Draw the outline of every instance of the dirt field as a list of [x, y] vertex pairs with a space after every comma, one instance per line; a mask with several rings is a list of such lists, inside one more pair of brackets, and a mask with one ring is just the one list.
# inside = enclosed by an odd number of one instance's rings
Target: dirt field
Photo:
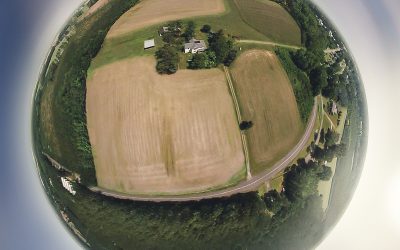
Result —
[[231, 72], [238, 97], [242, 115], [244, 120], [249, 120], [253, 121], [254, 125], [247, 133], [248, 142], [252, 172], [257, 173], [267, 168], [280, 159], [295, 146], [302, 134], [303, 128], [300, 118], [295, 97], [288, 78], [279, 61], [279, 60], [273, 52], [258, 50], [248, 50], [238, 57], [231, 68]]
[[268, 0], [234, 0], [234, 1], [238, 8], [241, 16], [245, 22], [259, 32], [277, 42], [300, 46], [301, 44], [301, 33], [300, 29], [295, 21], [287, 11], [278, 4]]
[[100, 187], [125, 193], [182, 193], [203, 190], [225, 184], [244, 167], [244, 158], [240, 135], [231, 99], [223, 72], [218, 69], [190, 71], [182, 70], [171, 76], [160, 76], [154, 71], [155, 63], [154, 57], [137, 57], [132, 59], [120, 61], [97, 69], [87, 84], [87, 106], [88, 130], [94, 154], [97, 181]]
[[113, 25], [106, 37], [110, 38], [122, 35], [145, 27], [151, 25], [168, 21], [186, 18], [190, 17], [210, 15], [222, 13], [225, 9], [223, 0], [184, 0], [186, 1], [178, 0], [143, 0], [127, 12]]

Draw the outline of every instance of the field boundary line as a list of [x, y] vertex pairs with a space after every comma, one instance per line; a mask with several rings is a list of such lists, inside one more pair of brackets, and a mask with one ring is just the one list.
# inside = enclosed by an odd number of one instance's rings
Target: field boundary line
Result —
[[[239, 105], [238, 102], [236, 93], [234, 88], [229, 70], [226, 66], [223, 66], [223, 67], [226, 77], [231, 94], [234, 104], [237, 116], [238, 121], [238, 125], [242, 123], [242, 118]], [[250, 167], [249, 153], [247, 144], [247, 140], [246, 136], [244, 132], [240, 131], [241, 135], [242, 143], [243, 148], [245, 157], [246, 173], [246, 179], [249, 180], [252, 178]]]

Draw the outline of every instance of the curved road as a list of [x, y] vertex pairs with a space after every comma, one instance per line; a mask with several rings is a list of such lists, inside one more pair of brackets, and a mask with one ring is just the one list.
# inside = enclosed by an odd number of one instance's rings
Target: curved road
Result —
[[90, 190], [100, 193], [104, 195], [120, 199], [125, 199], [139, 201], [166, 202], [173, 202], [196, 201], [204, 199], [210, 199], [215, 198], [228, 197], [238, 193], [244, 193], [256, 190], [262, 183], [271, 179], [279, 172], [285, 169], [296, 157], [302, 149], [306, 146], [309, 137], [312, 133], [317, 113], [317, 101], [315, 101], [314, 106], [307, 125], [306, 130], [299, 142], [296, 145], [286, 156], [279, 161], [270, 169], [264, 171], [254, 176], [250, 179], [242, 182], [235, 186], [221, 190], [185, 195], [171, 195], [149, 196], [132, 195], [119, 193], [102, 189], [98, 187], [89, 187]]

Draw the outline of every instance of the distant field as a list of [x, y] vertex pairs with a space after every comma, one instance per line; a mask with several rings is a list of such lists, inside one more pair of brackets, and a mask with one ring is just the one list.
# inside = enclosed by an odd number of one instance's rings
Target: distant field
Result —
[[86, 12], [84, 17], [90, 16], [91, 15], [101, 8], [103, 7], [111, 1], [109, 0], [98, 0], [95, 4], [91, 6], [87, 12]]
[[184, 193], [204, 190], [225, 185], [233, 180], [240, 181], [237, 177], [244, 171], [244, 157], [239, 130], [224, 74], [220, 69], [191, 71], [182, 69], [172, 76], [160, 76], [154, 71], [155, 61], [154, 57], [136, 57], [132, 59], [117, 62], [97, 69], [87, 84], [87, 109], [88, 129], [93, 151], [98, 185], [103, 188], [124, 193]]
[[278, 41], [282, 43], [300, 46], [301, 44], [301, 33], [300, 29], [295, 21], [287, 11], [278, 4], [267, 0], [234, 0], [242, 18], [247, 24], [274, 41]]
[[112, 27], [107, 36], [109, 38], [120, 36], [154, 24], [161, 23], [168, 21], [192, 17], [198, 16], [211, 15], [223, 13], [225, 9], [223, 0], [184, 0], [186, 1], [178, 0], [143, 0], [123, 15]]
[[[294, 23], [294, 27], [290, 15], [282, 8], [278, 5], [270, 3], [260, 3], [263, 7], [263, 11], [256, 13], [253, 21], [255, 28], [258, 21], [265, 29], [259, 31], [249, 25], [241, 16], [238, 6], [233, 0], [215, 1], [206, 8], [202, 5], [194, 5], [201, 9], [203, 8], [208, 9], [208, 16], [194, 15], [189, 15], [190, 11], [182, 9], [179, 17], [167, 15], [162, 18], [154, 13], [157, 13], [162, 16], [161, 12], [169, 13], [172, 9], [173, 5], [169, 5], [165, 7], [166, 3], [173, 3], [178, 4], [177, 0], [172, 1], [150, 0], [145, 0], [134, 7], [122, 16], [114, 25], [108, 34], [101, 50], [93, 61], [89, 71], [89, 75], [95, 69], [104, 65], [118, 61], [127, 58], [145, 55], [152, 55], [155, 50], [143, 50], [143, 41], [152, 38], [156, 39], [156, 47], [162, 46], [162, 41], [158, 34], [158, 29], [161, 24], [170, 20], [183, 19], [189, 19], [195, 21], [196, 25], [196, 37], [205, 39], [204, 35], [200, 31], [201, 27], [205, 24], [211, 25], [214, 32], [222, 28], [226, 34], [242, 39], [261, 41], [270, 41], [287, 44], [295, 45], [299, 45], [300, 41], [300, 34], [298, 26]], [[260, 44], [240, 44], [243, 50], [254, 48], [273, 49], [273, 46], [268, 46]], [[215, 8], [225, 7], [225, 11], [221, 11], [216, 14]], [[252, 5], [241, 3], [240, 7], [244, 8]], [[116, 32], [117, 29], [129, 30], [129, 32]], [[197, 1], [197, 4], [210, 2], [211, 0], [205, 1]], [[242, 12], [246, 10], [251, 12], [251, 9], [243, 9]], [[283, 34], [290, 31], [289, 35]], [[188, 6], [187, 0], [184, 6]], [[166, 8], [158, 10], [161, 7]], [[281, 22], [282, 18], [286, 20]]]
[[231, 72], [238, 97], [243, 119], [253, 121], [254, 125], [247, 133], [248, 143], [250, 155], [250, 162], [253, 173], [257, 173], [267, 168], [280, 159], [295, 146], [302, 134], [303, 128], [300, 118], [295, 97], [290, 82], [277, 57], [273, 52], [258, 50], [249, 50], [240, 55], [231, 67]]

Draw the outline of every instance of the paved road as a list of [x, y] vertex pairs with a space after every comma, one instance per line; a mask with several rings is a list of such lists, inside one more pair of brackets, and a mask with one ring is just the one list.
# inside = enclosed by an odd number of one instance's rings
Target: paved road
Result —
[[307, 144], [309, 136], [312, 134], [317, 112], [317, 101], [315, 101], [314, 106], [307, 125], [305, 132], [300, 140], [294, 148], [283, 158], [279, 161], [270, 169], [266, 170], [239, 184], [237, 186], [217, 191], [186, 195], [176, 195], [148, 196], [130, 195], [112, 192], [96, 187], [89, 187], [92, 191], [101, 193], [101, 194], [121, 199], [126, 199], [138, 201], [168, 202], [176, 202], [193, 201], [205, 199], [228, 197], [238, 193], [244, 193], [256, 190], [262, 183], [271, 179], [278, 173], [286, 168], [296, 157], [299, 153]]
[[302, 47], [293, 45], [282, 44], [280, 43], [266, 41], [248, 40], [237, 40], [238, 43], [247, 43], [258, 44], [262, 44], [274, 46], [286, 48], [293, 49], [302, 49]]

